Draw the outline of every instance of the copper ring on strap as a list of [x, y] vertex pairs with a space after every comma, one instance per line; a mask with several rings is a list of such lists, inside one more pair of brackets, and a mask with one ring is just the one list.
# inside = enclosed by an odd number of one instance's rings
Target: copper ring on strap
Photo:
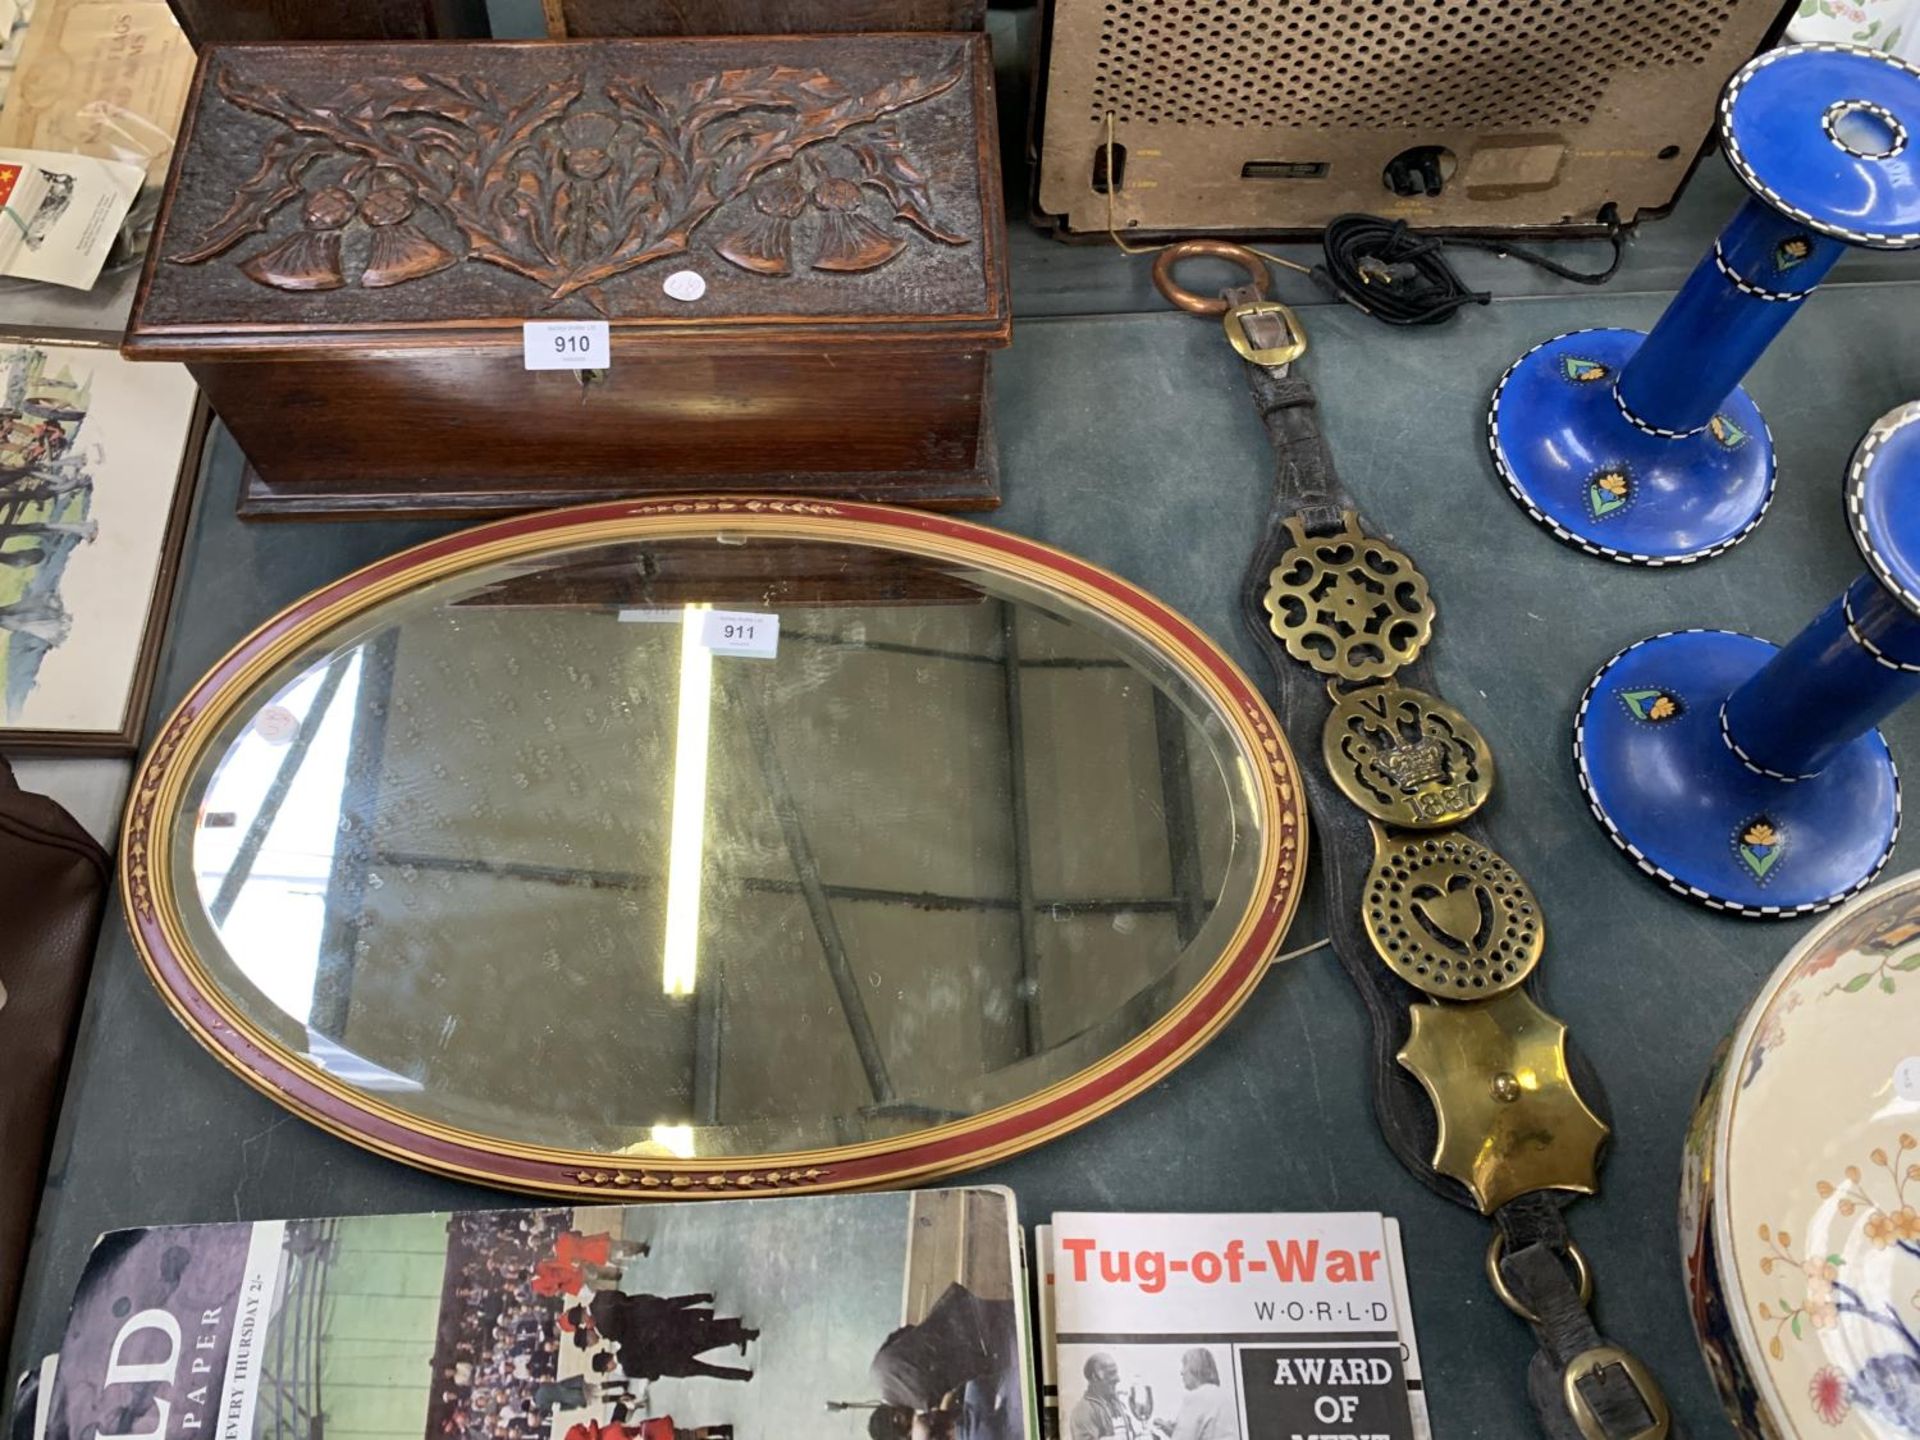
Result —
[[[1501, 1270], [1505, 1236], [1496, 1230], [1490, 1241], [1485, 1256], [1485, 1270], [1491, 1286], [1500, 1300], [1517, 1316], [1530, 1324], [1540, 1324], [1540, 1317], [1514, 1295]], [[1584, 1306], [1591, 1300], [1593, 1292], [1592, 1275], [1585, 1256], [1576, 1245], [1568, 1244], [1566, 1254], [1574, 1270], [1580, 1303]]]
[[1215, 257], [1239, 265], [1247, 272], [1254, 290], [1264, 299], [1271, 283], [1268, 268], [1256, 253], [1244, 246], [1215, 239], [1194, 239], [1170, 244], [1157, 255], [1152, 268], [1153, 283], [1162, 295], [1175, 306], [1195, 314], [1222, 315], [1229, 309], [1226, 299], [1198, 295], [1180, 286], [1173, 277], [1174, 267], [1183, 260], [1200, 256]]

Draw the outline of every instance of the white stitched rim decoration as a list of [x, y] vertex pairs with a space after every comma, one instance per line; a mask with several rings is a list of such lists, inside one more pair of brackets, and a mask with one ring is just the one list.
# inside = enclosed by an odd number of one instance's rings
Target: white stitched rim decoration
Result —
[[1662, 427], [1645, 420], [1633, 411], [1623, 397], [1617, 382], [1611, 387], [1611, 394], [1623, 418], [1635, 428], [1653, 437], [1672, 440], [1684, 440], [1706, 432], [1711, 422], [1701, 425], [1690, 430], [1675, 430]]
[[1856, 543], [1874, 576], [1911, 611], [1920, 614], [1920, 595], [1906, 585], [1874, 544], [1866, 523], [1864, 489], [1866, 476], [1879, 449], [1890, 437], [1906, 426], [1920, 421], [1920, 402], [1910, 402], [1885, 416], [1870, 430], [1857, 449], [1848, 473], [1845, 500], [1848, 522]]
[[1577, 782], [1589, 809], [1616, 847], [1641, 871], [1674, 892], [1714, 910], [1756, 919], [1791, 919], [1819, 913], [1840, 904], [1871, 885], [1887, 864], [1899, 839], [1903, 816], [1903, 800], [1898, 765], [1889, 752], [1888, 757], [1892, 775], [1894, 808], [1892, 838], [1868, 874], [1844, 891], [1823, 899], [1792, 907], [1774, 906], [1754, 907], [1716, 896], [1682, 880], [1654, 862], [1618, 829], [1600, 802], [1590, 776], [1583, 738], [1586, 717], [1603, 679], [1616, 662], [1645, 645], [1680, 634], [1739, 634], [1711, 627], [1692, 627], [1650, 635], [1623, 648], [1598, 668], [1583, 693], [1573, 723], [1573, 753]]
[[1829, 42], [1811, 42], [1780, 47], [1759, 55], [1736, 73], [1722, 93], [1717, 109], [1723, 150], [1729, 165], [1744, 185], [1776, 211], [1831, 237], [1870, 248], [1905, 249], [1920, 246], [1920, 231], [1871, 232], [1856, 229], [1815, 217], [1765, 184], [1754, 171], [1733, 129], [1733, 106], [1743, 88], [1761, 69], [1795, 55], [1809, 52], [1864, 55], [1920, 79], [1920, 65], [1885, 52]]
[[1792, 784], [1816, 778], [1819, 772], [1813, 772], [1797, 775], [1771, 769], [1758, 762], [1735, 740], [1728, 725], [1727, 710], [1728, 700], [1723, 700], [1718, 712], [1718, 722], [1720, 737], [1729, 750], [1744, 767], [1756, 775], [1783, 783]]
[[1877, 645], [1860, 629], [1851, 604], [1851, 587], [1841, 595], [1843, 615], [1849, 635], [1876, 663], [1885, 668], [1906, 673], [1920, 673], [1920, 665], [1897, 660]]
[[1724, 278], [1739, 291], [1759, 300], [1778, 303], [1795, 303], [1805, 300], [1813, 294], [1814, 290], [1786, 291], [1775, 291], [1759, 285], [1739, 274], [1726, 258], [1721, 241], [1716, 237], [1712, 252], [1712, 257], [1717, 268]]
[[[1860, 158], [1878, 160], [1890, 158], [1900, 153], [1907, 144], [1908, 136], [1905, 126], [1890, 110], [1873, 102], [1854, 99], [1835, 102], [1822, 115], [1822, 127], [1830, 140], [1841, 149]], [[1854, 117], [1865, 117], [1885, 128], [1885, 137], [1874, 149], [1862, 148], [1858, 132], [1850, 136], [1842, 125]]]
[[1493, 392], [1486, 425], [1486, 439], [1496, 475], [1527, 516], [1561, 542], [1590, 556], [1650, 568], [1694, 564], [1723, 554], [1745, 539], [1763, 521], [1777, 494], [1778, 460], [1764, 416], [1757, 416], [1768, 447], [1769, 473], [1765, 498], [1753, 519], [1734, 536], [1697, 552], [1673, 556], [1657, 556], [1600, 546], [1560, 525], [1538, 507], [1519, 482], [1504, 456], [1499, 433], [1499, 417], [1504, 388], [1523, 363], [1534, 353], [1561, 340], [1602, 330], [1607, 327], [1586, 327], [1544, 339], [1520, 355], [1503, 373]]

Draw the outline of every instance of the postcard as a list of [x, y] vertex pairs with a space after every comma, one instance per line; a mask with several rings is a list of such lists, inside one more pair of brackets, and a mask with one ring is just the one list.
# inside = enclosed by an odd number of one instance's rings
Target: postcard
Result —
[[0, 149], [0, 274], [83, 289], [92, 287], [144, 182], [145, 170], [139, 166], [67, 153]]

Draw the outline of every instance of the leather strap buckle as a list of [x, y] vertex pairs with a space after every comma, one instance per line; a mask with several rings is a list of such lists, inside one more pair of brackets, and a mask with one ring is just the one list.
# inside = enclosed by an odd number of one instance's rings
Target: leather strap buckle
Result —
[[[1613, 1346], [1599, 1346], [1576, 1355], [1562, 1371], [1562, 1392], [1565, 1405], [1583, 1440], [1666, 1440], [1671, 1428], [1671, 1414], [1663, 1391], [1647, 1368], [1629, 1352]], [[1611, 1428], [1597, 1412], [1579, 1383], [1612, 1367], [1618, 1367], [1630, 1381], [1650, 1417], [1649, 1423], [1629, 1434]]]
[[[1505, 1244], [1505, 1236], [1497, 1231], [1492, 1237], [1485, 1253], [1484, 1266], [1487, 1278], [1496, 1295], [1511, 1312], [1532, 1326], [1542, 1323], [1540, 1315], [1514, 1294], [1507, 1281], [1501, 1265]], [[1583, 1308], [1591, 1301], [1593, 1293], [1592, 1275], [1584, 1254], [1577, 1246], [1570, 1243], [1565, 1246], [1567, 1258], [1574, 1268], [1579, 1303]]]
[[[1279, 301], [1257, 300], [1233, 306], [1223, 314], [1223, 325], [1230, 343], [1242, 359], [1259, 366], [1277, 368], [1289, 365], [1303, 355], [1308, 347], [1305, 333], [1292, 310]], [[1253, 321], [1253, 334], [1249, 333], [1248, 321]]]
[[[1307, 352], [1306, 335], [1293, 311], [1285, 305], [1265, 298], [1272, 278], [1260, 254], [1247, 247], [1221, 240], [1198, 239], [1171, 243], [1160, 252], [1153, 265], [1152, 281], [1163, 296], [1180, 308], [1202, 315], [1221, 314], [1229, 341], [1242, 359], [1259, 366], [1282, 370]], [[1214, 257], [1238, 265], [1245, 271], [1250, 284], [1229, 291], [1225, 297], [1200, 296], [1177, 283], [1173, 270], [1183, 260], [1198, 256]]]

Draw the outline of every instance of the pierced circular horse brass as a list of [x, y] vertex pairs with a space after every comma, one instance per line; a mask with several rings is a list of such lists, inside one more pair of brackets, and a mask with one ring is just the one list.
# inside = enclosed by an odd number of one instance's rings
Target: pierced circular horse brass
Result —
[[1389, 683], [1339, 695], [1323, 729], [1323, 761], [1342, 793], [1366, 814], [1389, 825], [1409, 829], [1436, 829], [1458, 824], [1480, 808], [1493, 790], [1494, 768], [1491, 751], [1467, 716], [1433, 695]]
[[1544, 947], [1544, 925], [1538, 904], [1527, 882], [1495, 852], [1456, 833], [1396, 836], [1379, 841], [1363, 904], [1363, 922], [1378, 953], [1393, 971], [1424, 992], [1443, 999], [1482, 999], [1515, 986], [1536, 966]]
[[1294, 540], [1270, 575], [1263, 602], [1271, 628], [1292, 657], [1320, 672], [1350, 680], [1384, 679], [1416, 658], [1431, 636], [1434, 613], [1427, 582], [1403, 552], [1358, 530], [1350, 511], [1339, 533], [1308, 538], [1298, 516], [1285, 522]]

